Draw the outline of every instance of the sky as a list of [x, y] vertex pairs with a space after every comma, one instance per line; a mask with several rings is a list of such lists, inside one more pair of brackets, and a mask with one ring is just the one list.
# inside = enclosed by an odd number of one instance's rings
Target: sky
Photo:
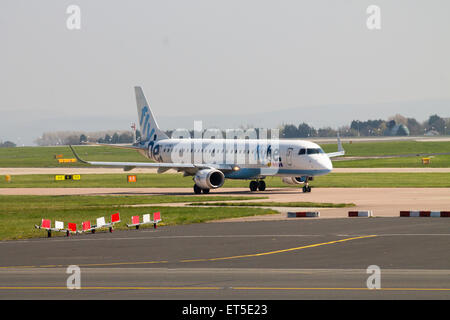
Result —
[[[435, 112], [446, 118], [450, 116], [450, 2], [446, 0], [317, 0], [313, 1], [215, 0], [120, 1], [94, 0], [42, 0], [38, 1], [2, 0], [0, 4], [0, 140], [10, 140], [20, 145], [29, 145], [45, 131], [129, 129], [130, 123], [137, 120], [134, 85], [142, 87], [162, 129], [193, 128], [192, 120], [205, 120], [206, 124], [228, 128], [244, 125], [276, 127], [283, 123], [298, 124], [307, 120], [311, 125], [339, 127], [355, 119], [362, 120], [386, 117], [401, 112], [422, 121]], [[366, 11], [371, 4], [380, 7], [380, 29], [369, 30], [366, 23], [370, 15]], [[71, 4], [80, 7], [80, 29], [70, 30], [66, 24], [71, 15], [65, 11]]]

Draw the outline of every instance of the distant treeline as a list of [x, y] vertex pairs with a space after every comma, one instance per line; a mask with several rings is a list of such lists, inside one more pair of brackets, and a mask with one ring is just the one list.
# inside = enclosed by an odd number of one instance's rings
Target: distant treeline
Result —
[[280, 131], [280, 136], [284, 138], [330, 137], [336, 136], [338, 132], [342, 136], [397, 136], [420, 135], [447, 135], [450, 123], [450, 118], [443, 119], [437, 115], [430, 116], [428, 120], [420, 123], [414, 118], [407, 118], [401, 115], [397, 115], [386, 120], [369, 120], [365, 121], [353, 120], [350, 125], [341, 127], [336, 130], [330, 127], [322, 128], [317, 129], [303, 122], [297, 126], [292, 124], [287, 124], [283, 125]]
[[[280, 138], [294, 138], [335, 137], [339, 131], [340, 136], [404, 136], [413, 135], [417, 136], [424, 135], [448, 135], [450, 127], [450, 118], [442, 118], [437, 115], [431, 115], [426, 121], [420, 122], [413, 118], [408, 118], [401, 115], [397, 115], [386, 120], [369, 120], [365, 121], [353, 120], [349, 126], [344, 126], [337, 129], [326, 127], [317, 129], [305, 123], [296, 125], [292, 124], [284, 124], [279, 129], [279, 134]], [[40, 146], [63, 145], [73, 145], [82, 144], [88, 142], [94, 143], [117, 144], [131, 144], [135, 142], [135, 138], [133, 132], [124, 130], [120, 131], [109, 130], [111, 131], [86, 132], [72, 131], [46, 132], [40, 137], [33, 142]], [[0, 142], [0, 147], [14, 147], [17, 145], [10, 141]], [[136, 129], [136, 140], [140, 139], [140, 132]], [[169, 130], [165, 132], [171, 137], [174, 131]], [[223, 137], [227, 137], [225, 131], [222, 131]], [[189, 132], [193, 137], [193, 131]]]
[[16, 147], [16, 144], [10, 141], [1, 142], [0, 140], [0, 148], [3, 147]]
[[125, 143], [133, 143], [134, 141], [133, 133], [130, 131], [114, 131], [86, 132], [62, 131], [56, 132], [46, 132], [40, 137], [34, 141], [37, 145], [41, 146], [62, 145], [77, 145], [82, 144], [87, 142], [96, 143], [118, 144]]

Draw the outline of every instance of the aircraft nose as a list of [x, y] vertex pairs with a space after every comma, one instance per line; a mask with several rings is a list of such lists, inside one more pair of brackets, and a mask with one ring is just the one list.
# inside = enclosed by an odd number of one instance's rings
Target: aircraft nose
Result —
[[327, 157], [323, 159], [321, 163], [322, 167], [322, 169], [327, 171], [327, 173], [331, 172], [333, 168], [333, 166], [331, 160]]

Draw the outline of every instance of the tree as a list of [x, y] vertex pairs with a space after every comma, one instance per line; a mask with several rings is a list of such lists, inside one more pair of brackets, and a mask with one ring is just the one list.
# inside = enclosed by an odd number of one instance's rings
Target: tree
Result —
[[333, 136], [333, 137], [337, 135], [337, 132], [331, 128], [329, 127], [325, 128], [320, 128], [317, 132], [318, 136], [321, 137], [329, 137]]
[[423, 134], [423, 127], [416, 119], [412, 118], [407, 118], [407, 121], [406, 126], [407, 126], [409, 130], [411, 135], [419, 135]]
[[67, 145], [76, 145], [80, 144], [80, 137], [76, 135], [70, 135], [64, 139], [62, 144]]
[[[141, 133], [140, 130], [136, 130], [136, 141], [139, 141], [141, 137]], [[171, 136], [169, 135], [168, 135], [169, 137]]]
[[445, 123], [446, 125], [445, 120], [437, 115], [433, 115], [429, 117], [428, 122], [428, 130], [435, 130], [444, 135]]
[[112, 138], [111, 142], [112, 144], [116, 144], [119, 143], [119, 136], [117, 132], [115, 132]]
[[396, 126], [396, 122], [395, 120], [391, 120], [387, 122], [387, 127], [390, 131], [391, 130]]
[[130, 132], [125, 132], [121, 134], [120, 133], [118, 140], [119, 143], [133, 143], [133, 134]]
[[292, 125], [285, 125], [282, 130], [282, 136], [285, 138], [293, 138], [298, 137], [298, 131], [296, 126]]
[[407, 125], [407, 118], [399, 114], [396, 114], [395, 116], [388, 119], [389, 120], [394, 120], [396, 124], [402, 124]]
[[303, 123], [299, 125], [297, 130], [298, 132], [298, 137], [312, 137], [316, 135], [316, 130], [312, 127], [305, 123]]
[[16, 147], [16, 144], [10, 141], [6, 141], [2, 143], [0, 141], [0, 147], [6, 148], [15, 147]]

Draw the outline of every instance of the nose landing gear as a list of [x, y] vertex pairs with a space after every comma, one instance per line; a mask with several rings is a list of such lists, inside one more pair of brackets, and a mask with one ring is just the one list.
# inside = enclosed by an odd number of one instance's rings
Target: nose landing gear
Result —
[[309, 177], [309, 176], [305, 178], [303, 187], [302, 188], [303, 193], [306, 193], [311, 192], [311, 187], [309, 185], [309, 181], [312, 181], [313, 179], [313, 177]]

